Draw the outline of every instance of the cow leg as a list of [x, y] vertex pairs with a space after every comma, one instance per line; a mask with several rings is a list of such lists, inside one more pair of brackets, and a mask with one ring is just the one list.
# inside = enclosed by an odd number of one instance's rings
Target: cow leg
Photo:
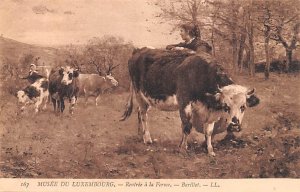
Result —
[[57, 100], [55, 101], [57, 106], [55, 112], [60, 112], [61, 108], [61, 104], [60, 100]]
[[179, 146], [181, 150], [186, 150], [188, 146], [187, 145], [187, 139], [189, 134], [190, 134], [192, 127], [192, 123], [190, 122], [191, 118], [191, 104], [187, 105], [182, 105], [186, 107], [180, 107], [179, 113], [180, 111], [180, 117], [182, 122], [181, 127], [182, 125], [182, 138], [181, 142]]
[[85, 105], [89, 104], [88, 103], [88, 94], [86, 93], [84, 94], [85, 100]]
[[97, 95], [95, 101], [95, 105], [98, 106], [98, 100], [100, 96], [100, 95], [101, 94]]
[[142, 128], [143, 132], [143, 139], [145, 144], [150, 143], [152, 143], [152, 141], [148, 127], [147, 122], [148, 117], [147, 113], [149, 109], [150, 106], [149, 105], [143, 98], [140, 94], [136, 94], [137, 102], [138, 100], [140, 114], [141, 124], [140, 124]]
[[42, 104], [43, 98], [39, 97], [36, 102], [35, 105], [35, 112], [36, 114], [39, 110], [39, 106]]
[[149, 107], [145, 108], [142, 108], [141, 113], [142, 126], [143, 130], [143, 139], [145, 144], [150, 143], [151, 145], [152, 141], [151, 136], [150, 137], [150, 132], [148, 128], [147, 122], [148, 118], [147, 112], [148, 112]]
[[60, 101], [60, 111], [62, 114], [65, 108], [64, 99], [62, 98], [61, 97], [59, 103]]
[[46, 94], [43, 98], [44, 105], [42, 109], [45, 110], [47, 107], [48, 100], [49, 96], [49, 94]]
[[57, 108], [56, 110], [57, 106], [57, 100], [53, 98], [51, 98], [52, 104], [53, 102], [54, 112], [56, 112]]
[[71, 98], [69, 110], [70, 114], [71, 114], [75, 113], [73, 112], [76, 101], [76, 97], [74, 96]]
[[211, 141], [212, 141], [212, 137], [214, 126], [214, 121], [213, 123], [207, 124], [205, 126], [205, 137], [207, 146], [208, 154], [212, 156], [215, 156], [215, 153], [214, 153]]
[[88, 103], [88, 99], [90, 94], [90, 92], [88, 92], [85, 88], [84, 91], [85, 105], [89, 104]]
[[20, 108], [21, 112], [25, 111], [27, 105], [28, 106], [30, 103], [29, 102], [25, 102], [23, 106]]
[[140, 107], [137, 108], [138, 112], [138, 135], [142, 135], [143, 131], [142, 130], [142, 123], [141, 112]]

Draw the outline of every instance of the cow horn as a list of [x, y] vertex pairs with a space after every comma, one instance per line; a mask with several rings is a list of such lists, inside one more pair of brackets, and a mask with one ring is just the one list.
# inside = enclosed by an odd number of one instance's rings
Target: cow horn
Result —
[[246, 95], [250, 95], [254, 94], [255, 90], [255, 88], [254, 88], [246, 93], [248, 94]]
[[209, 93], [205, 93], [205, 96], [215, 96], [213, 94]]
[[217, 93], [221, 93], [222, 90], [221, 89], [219, 85], [217, 83]]

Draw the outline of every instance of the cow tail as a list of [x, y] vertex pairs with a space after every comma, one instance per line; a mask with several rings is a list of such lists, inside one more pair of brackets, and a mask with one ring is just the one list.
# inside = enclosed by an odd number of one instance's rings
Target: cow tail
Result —
[[48, 95], [46, 103], [51, 103], [51, 97], [49, 93], [49, 82], [50, 84], [49, 79], [50, 73], [49, 69], [46, 68], [45, 70], [46, 72], [46, 78], [48, 82], [48, 88], [47, 92], [48, 90]]
[[46, 73], [46, 79], [49, 80], [50, 73], [48, 69], [47, 68], [45, 69]]
[[128, 118], [129, 118], [132, 112], [133, 108], [133, 97], [134, 91], [132, 82], [131, 81], [130, 88], [130, 95], [128, 99], [127, 103], [125, 107], [126, 107], [125, 112], [123, 114], [122, 119], [121, 117], [120, 121], [124, 121]]

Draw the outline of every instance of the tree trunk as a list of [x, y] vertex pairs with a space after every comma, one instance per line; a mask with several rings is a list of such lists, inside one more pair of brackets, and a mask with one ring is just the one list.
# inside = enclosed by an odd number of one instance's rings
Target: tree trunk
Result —
[[248, 46], [245, 46], [246, 55], [245, 59], [246, 58], [243, 62], [241, 66], [241, 67], [245, 66], [243, 67], [249, 68], [250, 64], [249, 65], [250, 61], [250, 50]]
[[238, 32], [238, 11], [236, 6], [236, 2], [233, 0], [231, 0], [231, 3], [230, 3], [232, 7], [230, 8], [232, 9], [231, 16], [232, 16], [231, 21], [231, 28], [232, 46], [232, 55], [233, 69], [234, 73], [237, 73], [238, 71], [238, 34], [237, 36]]
[[216, 55], [215, 48], [215, 42], [214, 41], [215, 37], [214, 33], [215, 21], [215, 17], [213, 17], [212, 26], [211, 33], [211, 37], [212, 49], [212, 53], [214, 57]]
[[249, 72], [250, 76], [254, 76], [255, 74], [254, 57], [254, 29], [253, 24], [251, 18], [251, 13], [249, 13], [249, 21], [247, 29], [248, 27], [248, 34], [249, 50]]
[[286, 48], [286, 55], [285, 70], [284, 68], [285, 72], [289, 72], [290, 67], [292, 62], [292, 52], [293, 50], [289, 48]]
[[254, 46], [253, 41], [253, 37], [252, 35], [250, 39], [250, 35], [249, 37], [249, 54], [250, 52], [249, 57], [249, 72], [250, 76], [255, 76], [255, 72], [254, 57]]
[[234, 73], [237, 73], [238, 69], [238, 44], [236, 34], [234, 31], [232, 34], [232, 57], [233, 63]]
[[264, 47], [265, 45], [265, 50], [266, 62], [265, 69], [264, 73], [266, 81], [268, 79], [269, 79], [270, 64], [270, 60], [269, 47], [269, 37], [268, 33], [265, 37], [265, 42]]
[[237, 64], [239, 67], [241, 73], [242, 71], [243, 59], [245, 46], [246, 36], [246, 35], [247, 34], [243, 33], [242, 32], [240, 40], [240, 44], [238, 54]]
[[252, 2], [251, 0], [251, 4], [250, 8], [247, 13], [248, 17], [248, 21], [246, 27], [248, 35], [249, 53], [249, 66], [248, 64], [249, 70], [249, 75], [251, 76], [255, 76], [255, 72], [254, 55], [254, 29], [252, 17]]

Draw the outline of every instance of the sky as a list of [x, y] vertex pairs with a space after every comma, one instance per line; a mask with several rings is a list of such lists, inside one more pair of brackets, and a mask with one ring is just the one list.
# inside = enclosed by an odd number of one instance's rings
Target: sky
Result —
[[158, 8], [148, 3], [149, 0], [0, 0], [0, 33], [5, 37], [26, 43], [44, 45], [82, 44], [86, 43], [90, 39], [94, 37], [100, 37], [107, 35], [121, 36], [127, 41], [131, 41], [137, 46], [150, 46], [157, 47], [164, 46], [171, 43], [177, 43], [180, 39], [179, 32], [170, 34], [171, 28], [169, 24], [163, 23], [155, 17]]

